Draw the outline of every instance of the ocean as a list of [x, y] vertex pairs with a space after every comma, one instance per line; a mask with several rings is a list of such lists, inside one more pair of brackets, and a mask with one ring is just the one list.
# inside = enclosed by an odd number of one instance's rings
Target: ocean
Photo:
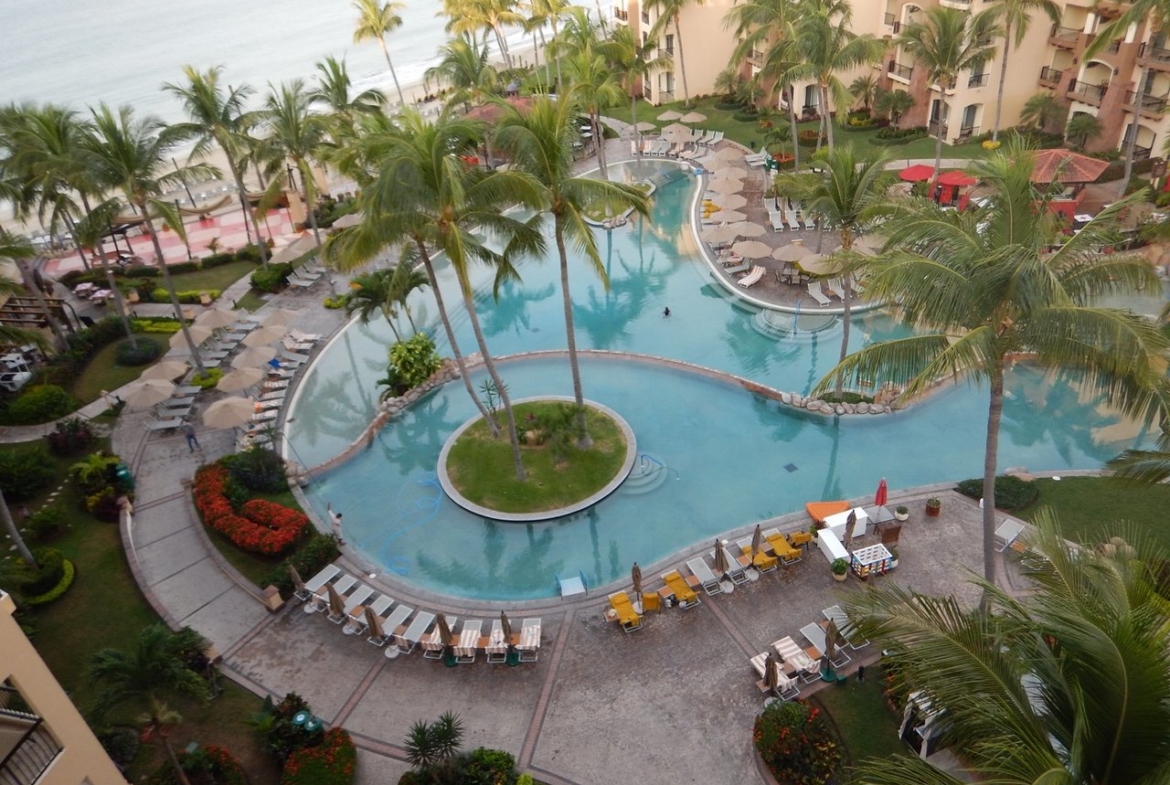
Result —
[[[101, 102], [132, 105], [139, 115], [152, 114], [170, 122], [184, 119], [177, 101], [160, 89], [164, 82], [181, 82], [184, 64], [202, 69], [223, 64], [226, 83], [234, 85], [249, 84], [263, 97], [268, 84], [300, 77], [312, 81], [316, 63], [329, 55], [345, 59], [356, 88], [393, 89], [380, 46], [373, 40], [354, 46], [352, 36], [356, 13], [347, 0], [201, 0], [157, 3], [137, 0], [0, 0], [8, 44], [0, 65], [0, 104], [29, 101], [65, 104], [81, 110]], [[436, 0], [407, 0], [402, 26], [386, 39], [402, 87], [421, 81], [424, 71], [437, 60], [437, 50], [448, 37], [444, 29], [446, 18], [434, 16], [443, 6]], [[527, 40], [516, 30], [508, 39], [513, 52]]]

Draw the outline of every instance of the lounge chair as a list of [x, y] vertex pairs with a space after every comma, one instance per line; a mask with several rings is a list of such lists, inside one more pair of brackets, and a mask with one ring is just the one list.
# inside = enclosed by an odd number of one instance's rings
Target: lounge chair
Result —
[[369, 639], [367, 640], [375, 645], [381, 647], [394, 638], [398, 630], [405, 624], [407, 620], [414, 612], [414, 608], [404, 605], [396, 605], [387, 616], [381, 619], [384, 637], [380, 641]]
[[631, 600], [626, 592], [621, 591], [610, 594], [608, 599], [612, 609], [616, 614], [623, 631], [628, 633], [641, 628], [641, 617], [634, 608]]
[[[433, 630], [426, 634], [420, 641], [424, 659], [442, 659], [444, 647], [442, 643], [440, 630], [436, 624]], [[451, 616], [446, 619], [450, 629], [455, 627], [459, 618], [455, 616]]]
[[298, 342], [307, 343], [313, 343], [320, 340], [322, 336], [321, 334], [307, 333], [301, 331], [294, 327], [289, 330], [288, 335]]
[[799, 548], [808, 544], [813, 541], [813, 535], [807, 530], [793, 531], [787, 535], [789, 541], [793, 547]]
[[859, 280], [858, 276], [855, 273], [852, 280], [852, 289], [854, 294], [860, 296], [864, 294], [864, 289]]
[[282, 338], [281, 343], [284, 348], [291, 352], [300, 353], [312, 351], [313, 343], [300, 343], [291, 338], [292, 337], [287, 335]]
[[181, 386], [177, 387], [173, 394], [174, 397], [194, 396], [203, 391], [203, 388], [195, 385], [188, 385], [186, 386]]
[[309, 288], [313, 286], [318, 279], [305, 279], [291, 275], [287, 278], [287, 282], [291, 285], [301, 288]]
[[310, 357], [307, 355], [295, 353], [283, 349], [279, 351], [280, 359], [282, 365], [296, 367], [309, 361]]
[[[310, 604], [313, 611], [326, 613], [329, 609], [329, 600], [325, 584], [314, 591]], [[343, 598], [357, 583], [357, 578], [347, 573], [342, 573], [332, 584], [335, 592]]]
[[402, 654], [408, 654], [412, 652], [434, 621], [435, 617], [433, 613], [422, 611], [417, 614], [411, 623], [402, 634], [395, 634], [395, 642]]
[[799, 647], [791, 637], [786, 637], [773, 642], [772, 647], [784, 662], [790, 665], [797, 673], [801, 674], [804, 681], [809, 682], [819, 678], [819, 662]]
[[[823, 656], [827, 652], [825, 628], [820, 623], [810, 623], [801, 628], [801, 633], [817, 651], [821, 652]], [[851, 662], [851, 657], [844, 651], [842, 646], [836, 646], [835, 657], [829, 661], [836, 669]]]
[[333, 564], [329, 564], [304, 583], [303, 588], [299, 589], [294, 593], [294, 597], [303, 601], [307, 601], [315, 592], [321, 589], [328, 583], [338, 577], [341, 573], [340, 568]]
[[276, 410], [264, 410], [254, 413], [249, 421], [254, 424], [258, 424], [275, 421], [280, 411]]
[[691, 572], [698, 580], [703, 589], [708, 596], [712, 596], [723, 592], [718, 578], [701, 555], [687, 562], [686, 565]]
[[510, 642], [505, 639], [501, 623], [499, 619], [494, 619], [492, 628], [484, 648], [488, 664], [501, 664], [506, 663]]
[[462, 664], [471, 664], [475, 662], [480, 644], [483, 621], [473, 619], [465, 620], [457, 642], [454, 648], [456, 662]]
[[833, 621], [841, 635], [846, 641], [852, 650], [857, 650], [867, 646], [871, 643], [858, 631], [842, 608], [838, 604], [821, 610], [827, 621]]
[[759, 282], [763, 277], [766, 271], [764, 267], [760, 266], [753, 266], [750, 272], [738, 281], [738, 285], [745, 288], [749, 288]]
[[785, 565], [793, 564], [802, 560], [802, 551], [796, 547], [782, 534], [776, 529], [769, 529], [762, 533], [765, 540], [771, 548], [775, 556], [783, 561]]
[[769, 211], [769, 220], [774, 231], [779, 232], [786, 231], [787, 227], [784, 225], [783, 214], [779, 212], [775, 212]]
[[[751, 564], [762, 573], [766, 573], [778, 568], [779, 562], [776, 556], [766, 553], [761, 542], [761, 548], [757, 553]], [[747, 537], [740, 540], [736, 543], [742, 552], [744, 556], [751, 558], [751, 537]]]
[[[778, 675], [779, 679], [775, 697], [785, 700], [797, 697], [799, 693], [799, 682], [781, 671]], [[767, 688], [764, 686], [766, 677], [765, 669], [769, 652], [765, 652], [750, 658], [750, 663], [760, 679], [758, 683], [762, 691]]]
[[752, 266], [750, 262], [745, 261], [730, 267], [725, 267], [724, 270], [728, 275], [734, 275], [741, 272], [746, 272], [750, 270]]
[[676, 569], [661, 576], [663, 580], [682, 608], [686, 609], [696, 606], [702, 601]]
[[[726, 546], [722, 546], [725, 558], [728, 568], [726, 575], [735, 585], [746, 583], [749, 579], [746, 572], [745, 563], [740, 561]], [[712, 563], [714, 563], [714, 551], [711, 551]]]
[[830, 305], [831, 303], [830, 299], [824, 295], [821, 289], [820, 282], [818, 281], [810, 281], [807, 285], [807, 290], [810, 296], [820, 305]]
[[844, 300], [845, 296], [844, 284], [840, 278], [831, 278], [826, 283], [826, 287], [831, 295], [835, 296], [839, 299]]
[[1003, 552], [1012, 546], [1024, 530], [1024, 525], [1009, 518], [1005, 518], [997, 528], [994, 533], [995, 543], [995, 548], [997, 552]]
[[542, 623], [540, 618], [527, 618], [522, 621], [519, 643], [517, 647], [520, 662], [537, 662], [541, 640]]
[[281, 401], [287, 396], [287, 389], [280, 389], [269, 392], [262, 393], [259, 399], [262, 402]]
[[784, 214], [785, 221], [791, 231], [799, 231], [803, 228], [800, 223], [795, 212], [791, 211]]
[[813, 230], [817, 228], [815, 218], [810, 213], [802, 211], [799, 216], [803, 223], [806, 230]]
[[205, 363], [212, 361], [221, 361], [227, 357], [230, 352], [223, 350], [206, 350], [198, 352], [200, 357]]
[[[351, 594], [344, 601], [344, 612], [342, 617], [337, 619], [329, 617], [336, 625], [346, 621], [347, 626], [353, 624], [359, 624], [358, 619], [363, 613], [357, 609], [364, 608], [364, 603], [376, 593], [372, 588], [360, 583]], [[359, 623], [364, 627], [364, 619]]]
[[715, 144], [723, 140], [725, 135], [723, 131], [715, 131], [714, 134], [714, 138], [710, 144]]
[[170, 417], [163, 419], [156, 419], [147, 424], [147, 429], [152, 432], [165, 431], [177, 429], [184, 425], [184, 420], [180, 417]]

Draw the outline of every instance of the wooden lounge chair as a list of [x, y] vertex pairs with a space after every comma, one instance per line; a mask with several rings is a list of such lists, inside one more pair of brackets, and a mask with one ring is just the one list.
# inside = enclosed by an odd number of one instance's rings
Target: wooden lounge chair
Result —
[[682, 608], [686, 609], [696, 606], [702, 601], [676, 569], [661, 576], [663, 580]]
[[610, 594], [608, 599], [612, 609], [616, 614], [619, 622], [624, 632], [628, 633], [641, 628], [641, 617], [634, 608], [631, 600], [626, 592], [622, 591]]
[[[765, 552], [762, 545], [751, 564], [762, 573], [766, 573], [778, 568], [779, 564], [778, 558]], [[742, 552], [744, 556], [751, 558], [751, 537], [747, 537], [740, 540], [736, 543]]]
[[819, 678], [819, 662], [799, 647], [791, 637], [786, 637], [773, 642], [772, 647], [784, 662], [791, 666], [802, 678], [806, 682], [810, 682]]

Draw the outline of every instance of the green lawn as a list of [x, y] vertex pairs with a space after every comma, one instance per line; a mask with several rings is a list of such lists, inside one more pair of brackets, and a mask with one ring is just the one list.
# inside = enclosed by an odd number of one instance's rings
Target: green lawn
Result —
[[[101, 349], [90, 361], [81, 375], [73, 386], [72, 392], [84, 405], [98, 398], [103, 390], [112, 391], [137, 378], [147, 366], [122, 366], [117, 364], [115, 360], [116, 347], [120, 340]], [[152, 333], [135, 335], [137, 339], [157, 343], [165, 353], [169, 346], [169, 335]]]
[[[219, 266], [187, 273], [173, 274], [172, 278], [176, 291], [201, 291], [214, 289], [222, 291], [245, 275], [249, 275], [259, 268], [259, 264], [243, 261], [236, 261]], [[159, 286], [163, 285], [159, 279]]]
[[878, 666], [867, 667], [867, 681], [860, 682], [852, 675], [845, 683], [820, 690], [812, 699], [813, 703], [819, 703], [831, 718], [845, 746], [846, 765], [851, 771], [869, 758], [883, 758], [908, 749], [898, 738], [899, 718], [887, 705], [883, 695], [883, 684]]
[[1099, 542], [1117, 533], [1113, 524], [1123, 521], [1131, 522], [1142, 527], [1146, 533], [1164, 548], [1170, 550], [1170, 527], [1164, 525], [1166, 510], [1170, 508], [1170, 486], [1162, 485], [1151, 487], [1134, 486], [1109, 477], [1070, 477], [1059, 480], [1039, 479], [1034, 482], [1041, 493], [1033, 505], [1015, 514], [1026, 520], [1032, 520], [1040, 508], [1049, 507], [1054, 511], [1065, 536], [1073, 541]]

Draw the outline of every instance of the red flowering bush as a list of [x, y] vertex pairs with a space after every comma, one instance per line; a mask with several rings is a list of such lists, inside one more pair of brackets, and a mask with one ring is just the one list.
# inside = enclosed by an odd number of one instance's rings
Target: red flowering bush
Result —
[[303, 513], [265, 500], [251, 500], [244, 503], [238, 515], [224, 493], [229, 473], [223, 468], [215, 465], [201, 468], [196, 474], [193, 490], [195, 504], [207, 526], [222, 534], [241, 549], [265, 555], [278, 555], [293, 546], [302, 535], [308, 525], [308, 519]]
[[[181, 751], [176, 754], [179, 764], [192, 785], [248, 785], [248, 777], [241, 766], [228, 750], [214, 745], [207, 745], [192, 753]], [[172, 764], [166, 763], [161, 766], [146, 779], [147, 785], [180, 785]]]
[[803, 700], [775, 702], [756, 718], [753, 730], [753, 742], [757, 751], [777, 780], [795, 785], [822, 785], [835, 779], [841, 767], [842, 756], [839, 744], [831, 727], [820, 709]]
[[356, 769], [356, 749], [348, 733], [339, 727], [325, 732], [321, 744], [296, 751], [287, 759], [282, 770], [281, 785], [350, 785], [354, 780]]

